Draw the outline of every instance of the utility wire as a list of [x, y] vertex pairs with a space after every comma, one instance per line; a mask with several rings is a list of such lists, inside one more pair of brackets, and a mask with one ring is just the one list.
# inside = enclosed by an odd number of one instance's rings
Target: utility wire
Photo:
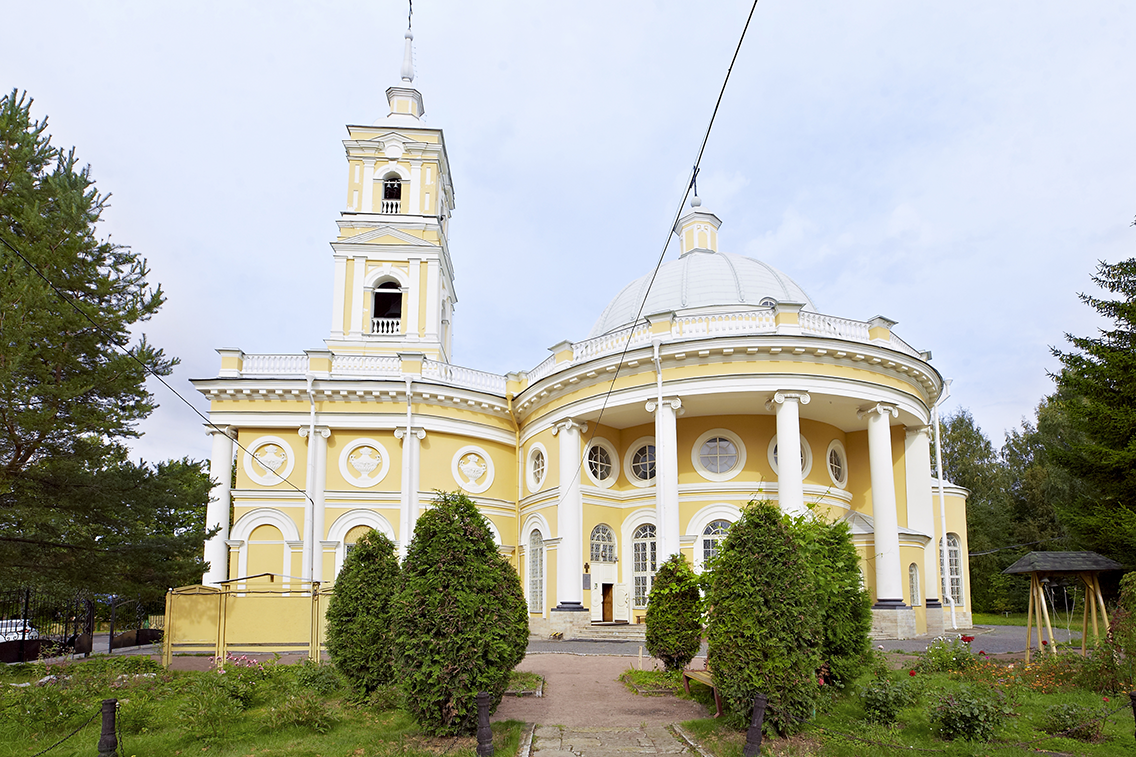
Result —
[[[75, 300], [56, 286], [43, 272], [16, 247], [0, 235], [0, 242], [24, 262], [26, 266], [47, 284], [55, 293], [89, 322], [117, 349], [140, 365], [149, 375], [156, 379], [188, 407], [210, 427], [219, 433], [227, 433], [215, 424], [150, 366], [141, 360], [130, 350], [118, 344], [112, 333], [81, 308]], [[314, 507], [314, 502], [306, 493], [290, 481], [272, 471], [281, 481], [302, 494]], [[237, 440], [233, 439], [237, 447], [248, 454], [253, 454]], [[230, 476], [229, 470], [215, 472], [211, 470], [210, 474]]]
[[[627, 355], [634, 332], [634, 326], [642, 316], [646, 302], [665, 257], [673, 236], [673, 230], [683, 212], [692, 189], [696, 189], [696, 182], [702, 159], [731, 75], [759, 0], [754, 0], [734, 52], [722, 84], [694, 163], [684, 192], [669, 228], [666, 232], [666, 238], [635, 316], [631, 323], [624, 346], [591, 432], [583, 449], [572, 484], [579, 480], [586, 462], [587, 452], [595, 437]], [[563, 503], [561, 498], [558, 502], [558, 507]]]

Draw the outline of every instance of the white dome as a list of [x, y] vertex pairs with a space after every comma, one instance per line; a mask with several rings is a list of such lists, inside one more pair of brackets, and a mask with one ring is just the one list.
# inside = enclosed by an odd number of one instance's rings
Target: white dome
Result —
[[713, 309], [723, 311], [737, 311], [769, 306], [769, 301], [804, 303], [804, 310], [816, 311], [815, 306], [801, 287], [780, 271], [758, 260], [735, 254], [705, 250], [695, 250], [662, 265], [641, 310], [644, 295], [651, 280], [650, 274], [637, 279], [627, 286], [611, 301], [595, 324], [589, 336], [597, 336], [631, 324], [639, 317], [662, 312]]

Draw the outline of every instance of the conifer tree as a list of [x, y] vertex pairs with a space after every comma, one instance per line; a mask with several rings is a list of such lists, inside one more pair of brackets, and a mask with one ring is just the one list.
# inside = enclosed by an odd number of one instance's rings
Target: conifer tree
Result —
[[430, 509], [419, 517], [403, 568], [403, 585], [394, 603], [395, 645], [405, 704], [424, 732], [434, 735], [474, 734], [477, 724], [476, 694], [481, 691], [489, 692], [492, 712], [497, 707], [508, 684], [509, 673], [524, 657], [528, 640], [528, 612], [518, 574], [499, 553], [484, 517], [465, 494], [439, 492]]
[[1136, 257], [1112, 265], [1101, 261], [1092, 280], [1106, 292], [1118, 296], [1113, 299], [1082, 294], [1079, 298], [1109, 322], [1093, 337], [1065, 336], [1074, 349], [1070, 351], [1052, 350], [1062, 363], [1062, 370], [1054, 376], [1058, 389], [1051, 401], [1066, 417], [1073, 432], [1050, 452], [1055, 462], [1083, 483], [1085, 488], [1074, 500], [1057, 504], [1062, 521], [1081, 545], [1130, 565], [1136, 563]]
[[[137, 435], [136, 425], [156, 407], [145, 385], [146, 366], [159, 375], [169, 374], [176, 361], [131, 332], [156, 312], [165, 299], [159, 287], [150, 287], [145, 261], [132, 250], [98, 237], [97, 228], [108, 199], [96, 189], [88, 166], [81, 168], [74, 152], [52, 146], [45, 121], [31, 118], [32, 99], [15, 91], [0, 98], [0, 585], [33, 582], [71, 585], [114, 594], [129, 589], [129, 576], [151, 576], [160, 596], [171, 584], [192, 582], [201, 572], [201, 559], [195, 556], [203, 540], [208, 481], [199, 464], [186, 461], [155, 466], [130, 463], [120, 440]], [[60, 293], [79, 305], [78, 312]]]
[[335, 581], [334, 592], [327, 607], [327, 649], [336, 666], [359, 692], [369, 693], [396, 680], [394, 661], [394, 634], [392, 628], [391, 606], [399, 587], [400, 572], [394, 545], [386, 536], [372, 529], [362, 536], [347, 555]]
[[698, 653], [702, 637], [702, 602], [697, 577], [681, 554], [674, 554], [660, 565], [653, 579], [646, 616], [646, 648], [652, 656], [663, 661], [667, 671], [676, 671], [684, 669]]

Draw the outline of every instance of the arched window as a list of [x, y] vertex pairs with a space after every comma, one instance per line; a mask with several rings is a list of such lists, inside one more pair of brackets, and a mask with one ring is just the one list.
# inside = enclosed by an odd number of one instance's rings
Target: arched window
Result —
[[[943, 596], [950, 599], [955, 606], [962, 606], [962, 576], [961, 543], [957, 535], [953, 533], [948, 533], [946, 539], [947, 549], [948, 575], [943, 575]], [[943, 555], [942, 551], [943, 545], [941, 540], [939, 552], [940, 566], [942, 563]], [[948, 578], [949, 580], [949, 592], [948, 589]]]
[[385, 214], [395, 214], [400, 213], [402, 182], [401, 178], [396, 175], [391, 175], [383, 179], [383, 196], [381, 204], [381, 212]]
[[633, 562], [634, 604], [635, 608], [643, 608], [647, 606], [651, 585], [657, 568], [656, 529], [653, 524], [645, 524], [637, 527], [633, 534]]
[[616, 562], [616, 542], [614, 534], [611, 528], [604, 524], [599, 524], [591, 531], [591, 553], [590, 558], [591, 562], [601, 562], [612, 563]]
[[401, 289], [395, 281], [383, 281], [373, 292], [372, 334], [396, 334], [400, 333], [400, 322], [402, 303], [402, 294]]
[[712, 560], [718, 554], [720, 542], [724, 539], [731, 524], [725, 520], [713, 520], [704, 528], [701, 540], [702, 560], [703, 566], [709, 567]]
[[529, 588], [528, 606], [530, 612], [537, 613], [543, 612], [544, 575], [543, 573], [544, 549], [543, 539], [540, 532], [534, 529], [530, 535], [527, 558], [528, 562]]
[[914, 563], [909, 564], [909, 586], [911, 602], [911, 606], [918, 606], [922, 604], [920, 592], [920, 583], [918, 566]]

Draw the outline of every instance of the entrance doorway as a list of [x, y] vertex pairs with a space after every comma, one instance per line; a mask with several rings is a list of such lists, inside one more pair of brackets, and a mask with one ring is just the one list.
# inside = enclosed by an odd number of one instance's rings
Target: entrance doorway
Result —
[[613, 622], [614, 618], [613, 613], [613, 606], [614, 584], [603, 583], [602, 586], [602, 618], [603, 622]]

